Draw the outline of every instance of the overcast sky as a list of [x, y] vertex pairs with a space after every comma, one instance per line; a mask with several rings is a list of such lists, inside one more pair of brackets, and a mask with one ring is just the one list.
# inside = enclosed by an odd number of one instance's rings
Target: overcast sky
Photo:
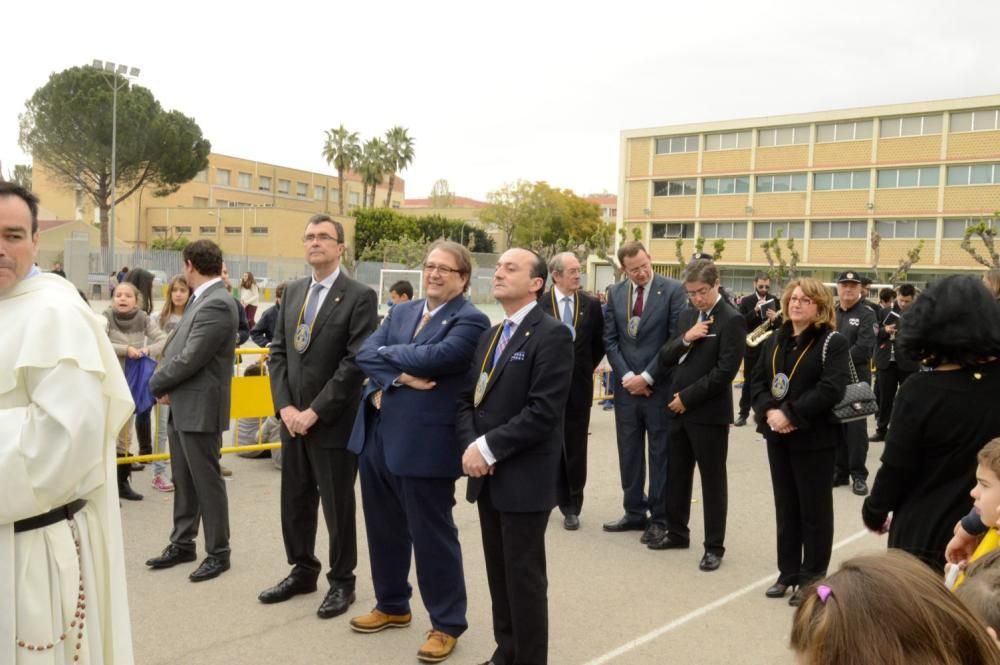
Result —
[[494, 2], [266, 2], [222, 3], [176, 0], [170, 3], [111, 2], [18, 4], [23, 20], [5, 20], [3, 92], [0, 96], [0, 159], [5, 173], [27, 158], [17, 146], [18, 117], [30, 95], [54, 72], [99, 58], [141, 67], [141, 81], [163, 104], [195, 118], [216, 152], [332, 174], [321, 156], [325, 130], [343, 124], [367, 139], [398, 123], [416, 139], [416, 159], [404, 176], [408, 198], [426, 197], [436, 179], [445, 178], [456, 194], [478, 198], [515, 179], [542, 180], [583, 194], [617, 190], [619, 131], [632, 128], [1000, 93], [1000, 2], [981, 1], [747, 2]]

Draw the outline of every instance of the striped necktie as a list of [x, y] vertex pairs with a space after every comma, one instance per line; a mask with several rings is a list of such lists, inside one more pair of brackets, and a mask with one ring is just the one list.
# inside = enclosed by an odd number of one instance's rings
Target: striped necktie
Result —
[[428, 312], [423, 315], [413, 335], [413, 338], [416, 338], [422, 330], [427, 324], [431, 318], [431, 314], [432, 313]]
[[505, 320], [503, 330], [495, 351], [493, 359], [493, 367], [497, 364], [512, 335], [513, 331], [517, 324], [510, 320]]

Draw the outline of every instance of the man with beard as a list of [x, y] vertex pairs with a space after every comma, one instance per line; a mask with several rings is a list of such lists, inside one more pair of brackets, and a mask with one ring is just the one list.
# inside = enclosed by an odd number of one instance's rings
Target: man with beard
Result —
[[[755, 278], [754, 284], [755, 294], [744, 297], [739, 304], [739, 309], [746, 323], [747, 332], [754, 330], [766, 321], [773, 321], [779, 308], [778, 298], [770, 294], [770, 279], [767, 273], [758, 273]], [[759, 357], [759, 348], [747, 345], [745, 352], [743, 366], [744, 383], [741, 392], [738, 417], [734, 424], [738, 427], [746, 425], [750, 410], [751, 403], [749, 386], [751, 373]]]

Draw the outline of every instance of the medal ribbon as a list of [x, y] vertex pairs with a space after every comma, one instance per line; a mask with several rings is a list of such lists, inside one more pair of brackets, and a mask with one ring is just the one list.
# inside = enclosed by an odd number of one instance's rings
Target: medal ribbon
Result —
[[[788, 377], [788, 381], [789, 387], [799, 364], [804, 356], [814, 343], [815, 339], [813, 339], [799, 355], [793, 366], [793, 367]], [[776, 345], [775, 349], [772, 356], [772, 378], [777, 375], [776, 366], [776, 359], [778, 352], [780, 349], [780, 345]]]
[[[573, 326], [574, 330], [577, 326], [580, 310], [578, 294], [574, 294], [574, 305]], [[552, 303], [552, 310], [555, 317], [560, 319], [560, 314], [558, 309], [554, 288], [550, 292]]]

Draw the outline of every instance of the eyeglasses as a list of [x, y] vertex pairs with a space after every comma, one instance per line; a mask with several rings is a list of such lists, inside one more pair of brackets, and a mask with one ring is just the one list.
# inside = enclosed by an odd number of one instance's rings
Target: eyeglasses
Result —
[[699, 297], [703, 297], [708, 294], [712, 287], [707, 287], [707, 286], [699, 289], [695, 291], [687, 291], [687, 295], [692, 298]]
[[437, 273], [444, 277], [448, 277], [455, 273], [459, 273], [462, 271], [447, 266], [425, 263], [423, 266], [423, 271], [429, 274]]
[[803, 306], [809, 306], [814, 304], [816, 302], [812, 299], [804, 296], [802, 297], [791, 296], [789, 299], [789, 304], [799, 304]]
[[311, 233], [303, 236], [303, 243], [311, 243], [317, 240], [321, 242], [329, 242], [334, 241], [341, 244], [340, 238], [329, 235], [330, 234], [323, 233], [315, 234]]

